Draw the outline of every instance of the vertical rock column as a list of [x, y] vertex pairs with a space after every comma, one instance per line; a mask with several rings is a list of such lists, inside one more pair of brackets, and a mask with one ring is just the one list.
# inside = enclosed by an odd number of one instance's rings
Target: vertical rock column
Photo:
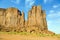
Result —
[[27, 20], [25, 20], [25, 26], [24, 24], [25, 28], [25, 32], [27, 32], [28, 24]]
[[28, 16], [28, 31], [32, 31], [39, 32], [44, 31], [42, 30], [47, 29], [46, 18], [44, 11], [43, 13], [42, 10], [41, 6], [33, 6], [31, 10], [29, 11]]
[[43, 30], [43, 26], [44, 28], [43, 23], [43, 16], [41, 12], [42, 8], [41, 10], [41, 6], [37, 6], [37, 7], [36, 11], [37, 9], [36, 13], [36, 17], [37, 27], [39, 27], [39, 30]]
[[0, 8], [0, 31], [4, 31], [5, 25], [5, 13], [6, 9]]
[[25, 31], [25, 22], [24, 13], [23, 11], [20, 19], [20, 25], [21, 31]]
[[36, 25], [36, 6], [34, 6], [32, 7], [31, 16], [31, 27], [35, 27]]
[[48, 30], [47, 26], [46, 15], [45, 11], [42, 11], [43, 15], [43, 20], [44, 30]]
[[36, 23], [36, 17], [35, 19], [36, 13], [36, 6], [33, 6], [31, 10], [29, 11], [28, 16], [28, 31], [30, 32], [35, 31]]
[[6, 9], [4, 9], [0, 8], [0, 26], [5, 26], [5, 13]]
[[31, 13], [32, 15], [31, 9], [28, 13], [28, 15], [27, 26], [26, 28], [27, 32], [30, 32], [31, 22]]
[[13, 27], [17, 26], [17, 21], [18, 19], [17, 18], [18, 14], [17, 16], [18, 12], [17, 14], [17, 9], [13, 8], [8, 8], [6, 11], [6, 23], [7, 27], [15, 26]]
[[17, 27], [18, 15], [18, 10], [15, 8], [10, 8], [6, 9], [6, 26], [5, 24], [6, 28], [7, 28], [11, 31], [16, 31]]

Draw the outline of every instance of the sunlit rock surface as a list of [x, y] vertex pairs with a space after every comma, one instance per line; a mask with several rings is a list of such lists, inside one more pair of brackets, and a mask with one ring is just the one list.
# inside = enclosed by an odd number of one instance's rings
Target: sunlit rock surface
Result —
[[46, 18], [46, 14], [45, 11], [42, 10], [41, 6], [33, 6], [31, 10], [29, 10], [28, 14], [28, 18], [29, 19], [25, 20], [25, 15], [23, 11], [22, 12], [17, 9], [12, 7], [10, 8], [5, 9], [1, 8], [0, 9], [0, 31], [5, 31], [9, 32], [10, 31], [18, 32], [22, 32], [26, 31], [24, 32], [37, 33], [45, 33], [50, 34], [48, 33], [53, 34], [55, 33], [48, 31]]

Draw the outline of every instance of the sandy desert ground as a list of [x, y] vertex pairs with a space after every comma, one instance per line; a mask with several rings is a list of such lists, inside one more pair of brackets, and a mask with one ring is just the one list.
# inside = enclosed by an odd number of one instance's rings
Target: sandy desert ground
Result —
[[29, 35], [25, 35], [13, 34], [5, 34], [7, 33], [3, 34], [5, 33], [0, 33], [0, 40], [60, 40], [60, 37], [52, 36], [35, 36]]

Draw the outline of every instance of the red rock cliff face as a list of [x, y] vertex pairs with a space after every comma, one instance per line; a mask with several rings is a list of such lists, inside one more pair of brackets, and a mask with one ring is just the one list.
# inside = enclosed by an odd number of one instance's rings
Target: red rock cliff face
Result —
[[45, 12], [43, 12], [40, 6], [33, 6], [31, 10], [29, 11], [28, 16], [28, 23], [29, 31], [37, 31], [35, 32], [39, 31], [38, 32], [48, 29], [47, 28], [46, 16]]
[[46, 15], [45, 10], [44, 12], [41, 8], [41, 6], [33, 6], [32, 8], [28, 13], [28, 20], [25, 20], [25, 17], [24, 12], [20, 12], [18, 9], [14, 8], [10, 8], [4, 9], [0, 8], [0, 31], [8, 31], [6, 32], [11, 31], [24, 32], [24, 31], [32, 33], [32, 32], [37, 33], [50, 33], [54, 34], [52, 32], [48, 31], [46, 17]]
[[6, 8], [6, 27], [10, 27], [8, 26], [12, 27], [16, 27], [17, 25], [18, 17], [18, 13], [17, 9], [12, 8], [8, 8], [7, 10]]
[[[0, 9], [0, 14], [1, 14], [0, 18], [1, 16], [0, 25], [5, 27], [5, 30], [12, 31], [23, 31], [24, 25], [24, 19], [25, 21], [24, 17], [24, 13], [22, 11], [22, 15], [21, 13], [18, 9], [14, 8], [9, 8], [5, 9]], [[8, 30], [9, 29], [11, 30]]]
[[5, 9], [0, 8], [1, 9], [0, 12], [0, 25], [6, 25], [4, 24], [5, 22]]

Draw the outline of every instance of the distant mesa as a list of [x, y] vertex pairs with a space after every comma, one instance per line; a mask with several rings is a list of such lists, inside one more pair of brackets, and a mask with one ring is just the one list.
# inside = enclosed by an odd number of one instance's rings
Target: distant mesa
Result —
[[12, 7], [10, 8], [5, 9], [1, 8], [0, 9], [0, 31], [4, 31], [9, 32], [11, 31], [16, 32], [25, 32], [34, 33], [38, 33], [51, 34], [55, 34], [53, 32], [49, 31], [48, 30], [47, 26], [46, 15], [45, 10], [44, 12], [40, 6], [33, 6], [32, 8], [28, 13], [28, 18], [26, 22], [25, 17], [25, 16], [24, 12], [22, 12], [17, 9]]

